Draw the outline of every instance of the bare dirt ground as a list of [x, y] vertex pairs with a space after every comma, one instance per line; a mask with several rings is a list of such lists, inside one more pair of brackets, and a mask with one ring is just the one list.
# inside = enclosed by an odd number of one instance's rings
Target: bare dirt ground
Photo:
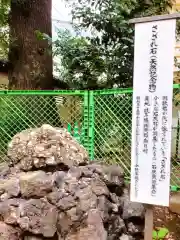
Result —
[[174, 214], [170, 212], [168, 208], [160, 207], [154, 207], [154, 228], [163, 227], [167, 228], [169, 230], [169, 234], [166, 238], [166, 240], [180, 240], [180, 215]]

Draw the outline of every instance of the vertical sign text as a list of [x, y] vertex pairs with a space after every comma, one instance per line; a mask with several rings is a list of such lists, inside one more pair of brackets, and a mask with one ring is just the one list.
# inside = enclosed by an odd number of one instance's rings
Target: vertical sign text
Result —
[[135, 24], [135, 48], [134, 71], [133, 111], [132, 128], [131, 181], [131, 201], [140, 202], [150, 204], [169, 206], [170, 167], [171, 145], [172, 104], [173, 84], [174, 49], [175, 45], [175, 34], [176, 20], [172, 20], [169, 20]]

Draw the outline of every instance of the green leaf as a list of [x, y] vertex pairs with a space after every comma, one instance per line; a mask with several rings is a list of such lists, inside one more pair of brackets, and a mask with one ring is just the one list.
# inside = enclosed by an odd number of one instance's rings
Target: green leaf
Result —
[[52, 39], [49, 35], [38, 30], [35, 30], [35, 35], [38, 40], [47, 40], [48, 41], [48, 45], [51, 46], [52, 44]]
[[169, 232], [170, 231], [166, 228], [160, 228], [158, 232], [158, 239], [164, 239], [167, 235]]
[[152, 233], [153, 237], [153, 240], [156, 240], [158, 236], [158, 235], [157, 231], [153, 230], [153, 235]]
[[44, 40], [44, 36], [42, 32], [38, 30], [35, 30], [35, 35], [38, 40]]

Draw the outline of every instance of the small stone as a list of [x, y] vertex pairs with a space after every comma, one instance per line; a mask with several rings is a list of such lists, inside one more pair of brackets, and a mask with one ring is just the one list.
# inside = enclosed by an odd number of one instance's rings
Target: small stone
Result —
[[87, 223], [87, 229], [82, 229], [82, 233], [80, 230], [80, 236], [82, 235], [83, 237], [83, 232], [87, 234], [90, 237], [86, 239], [106, 240], [107, 238], [107, 233], [104, 228], [103, 222], [102, 221], [101, 216], [99, 211], [95, 209], [93, 209], [88, 212]]
[[88, 212], [88, 215], [86, 223], [87, 226], [86, 227], [82, 227], [78, 230], [80, 231], [72, 232], [71, 234], [71, 232], [67, 235], [66, 240], [86, 240], [84, 239], [91, 240], [107, 240], [107, 233], [104, 228], [102, 220], [98, 211], [94, 209]]
[[2, 222], [0, 222], [0, 240], [19, 240], [23, 239], [21, 237], [21, 230], [18, 228], [10, 226]]
[[43, 240], [43, 238], [34, 236], [25, 236], [23, 240]]
[[52, 177], [53, 181], [53, 182], [56, 187], [61, 189], [63, 186], [65, 179], [66, 173], [62, 171], [58, 171], [54, 173]]
[[20, 191], [19, 180], [16, 178], [14, 177], [10, 179], [0, 180], [0, 194], [2, 194], [6, 193], [6, 199], [12, 197], [17, 197], [19, 195]]
[[108, 230], [108, 234], [109, 236], [113, 236], [112, 240], [113, 239], [117, 239], [118, 236], [121, 236], [119, 235], [127, 231], [126, 226], [124, 220], [118, 215], [114, 214], [110, 216], [109, 221], [112, 223], [110, 224], [109, 225]]
[[[37, 155], [38, 156], [33, 158], [32, 168], [33, 166], [38, 169], [41, 168], [45, 167], [46, 165], [46, 158], [43, 156], [45, 155], [44, 153], [42, 157], [41, 158], [42, 152], [41, 154], [37, 154]], [[22, 164], [22, 159], [21, 161], [21, 166]]]
[[134, 224], [133, 222], [129, 222], [127, 226], [129, 234], [134, 235], [138, 233], [143, 233], [143, 225]]
[[82, 174], [85, 178], [86, 177], [91, 178], [93, 174], [93, 169], [92, 169], [87, 166], [83, 166], [82, 168], [81, 166]]
[[70, 216], [69, 216], [65, 213], [61, 212], [63, 213], [61, 213], [58, 215], [57, 228], [58, 232], [61, 233], [62, 236], [64, 236], [68, 234], [69, 229], [71, 229], [72, 224], [73, 226], [73, 221]]
[[58, 202], [63, 198], [68, 196], [69, 194], [62, 191], [61, 191], [57, 190], [59, 191], [55, 191], [53, 192], [48, 194], [47, 197], [48, 201], [52, 204], [57, 206]]
[[33, 167], [33, 160], [31, 156], [26, 156], [20, 160], [20, 164], [19, 165], [20, 169], [26, 171], [30, 171]]
[[122, 234], [122, 236], [118, 239], [121, 240], [135, 240], [132, 236], [124, 234]]
[[81, 178], [82, 172], [82, 171], [80, 167], [71, 167], [68, 172], [69, 175], [73, 178], [75, 178], [79, 180], [80, 176]]
[[77, 202], [76, 204], [75, 198], [70, 195], [61, 199], [59, 199], [59, 200], [56, 204], [57, 207], [61, 210], [65, 211], [71, 208], [76, 206]]
[[110, 201], [105, 197], [107, 196], [103, 196], [103, 195], [99, 197], [97, 203], [98, 201], [98, 203], [97, 207], [101, 215], [101, 217], [103, 220], [103, 222], [107, 222], [109, 220], [110, 216], [109, 212], [112, 210], [112, 205]]
[[71, 209], [67, 211], [67, 214], [74, 223], [77, 222], [79, 222], [79, 225], [83, 217], [83, 210], [79, 207], [76, 208], [71, 208]]
[[125, 192], [123, 196], [123, 219], [128, 219], [133, 217], [137, 217], [142, 218], [144, 217], [145, 211], [144, 207], [141, 203], [131, 202], [129, 197], [129, 193], [126, 189]]
[[0, 178], [2, 179], [6, 177], [10, 172], [10, 168], [8, 164], [6, 163], [0, 163]]
[[93, 179], [91, 183], [92, 191], [98, 196], [103, 195], [107, 195], [107, 196], [109, 195], [109, 191], [107, 187], [103, 181], [99, 179]]
[[110, 195], [111, 201], [119, 206], [122, 206], [123, 204], [123, 199], [115, 194], [116, 193], [110, 193]]
[[21, 213], [20, 218], [18, 222], [21, 228], [25, 231], [31, 232], [32, 233], [36, 235], [41, 234], [45, 237], [53, 237], [57, 229], [56, 228], [58, 213], [56, 207], [52, 205], [45, 199], [32, 199], [30, 200], [29, 200], [24, 203], [20, 204], [20, 211], [21, 209], [20, 215]]
[[53, 166], [57, 165], [56, 160], [55, 162], [55, 157], [53, 156], [49, 156], [51, 157], [47, 158], [45, 163], [47, 164], [45, 165]]
[[13, 225], [16, 225], [20, 216], [19, 204], [25, 201], [26, 200], [15, 198], [13, 199], [8, 199], [7, 201], [0, 203], [0, 216], [3, 220], [5, 223]]
[[[78, 189], [75, 194], [75, 198], [76, 196], [79, 200], [81, 198], [82, 199], [86, 199], [90, 198], [92, 194], [92, 190], [91, 185], [90, 186], [87, 182], [87, 184], [85, 184], [83, 188]], [[81, 186], [81, 183], [78, 184]]]
[[98, 200], [96, 195], [92, 193], [89, 198], [84, 198], [84, 197], [83, 195], [81, 199], [81, 196], [80, 198], [79, 202], [80, 200], [79, 206], [82, 211], [86, 212], [90, 209], [95, 209], [97, 206], [97, 200]]
[[52, 191], [53, 184], [52, 179], [52, 175], [47, 175], [45, 172], [41, 171], [37, 171], [33, 172], [21, 173], [19, 177], [20, 181], [20, 185], [21, 193], [23, 197], [32, 197], [36, 195], [36, 196], [41, 197], [45, 196], [48, 193]]

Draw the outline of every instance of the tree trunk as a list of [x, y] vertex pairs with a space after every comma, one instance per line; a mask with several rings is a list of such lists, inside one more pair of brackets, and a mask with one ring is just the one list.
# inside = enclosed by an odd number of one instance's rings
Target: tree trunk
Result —
[[11, 64], [9, 71], [9, 89], [43, 89], [47, 90], [53, 89], [52, 64], [52, 55], [47, 52], [48, 44], [47, 40], [39, 40], [35, 34], [36, 30], [48, 34], [50, 37], [52, 33], [51, 20], [51, 16], [52, 0], [23, 0], [19, 1], [15, 0], [11, 0], [11, 10], [9, 22], [10, 28], [10, 41], [9, 60]]
[[[47, 40], [40, 40], [37, 38], [36, 31], [47, 34], [51, 37], [52, 32], [51, 19], [52, 0], [11, 0], [11, 10], [9, 19], [10, 33], [9, 62], [9, 69], [8, 73], [9, 81], [9, 89], [16, 90], [53, 90], [52, 62], [52, 55], [47, 53], [48, 45]], [[31, 127], [41, 126], [43, 124], [49, 124], [60, 127], [61, 123], [54, 96], [37, 96], [36, 94], [32, 96], [26, 96], [26, 95], [7, 97], [9, 98], [3, 100], [8, 103], [4, 113], [5, 118], [3, 124], [5, 124], [7, 129], [3, 132], [9, 132], [10, 137], [24, 129]], [[12, 121], [12, 123], [8, 124], [7, 119], [9, 119], [9, 123]]]

